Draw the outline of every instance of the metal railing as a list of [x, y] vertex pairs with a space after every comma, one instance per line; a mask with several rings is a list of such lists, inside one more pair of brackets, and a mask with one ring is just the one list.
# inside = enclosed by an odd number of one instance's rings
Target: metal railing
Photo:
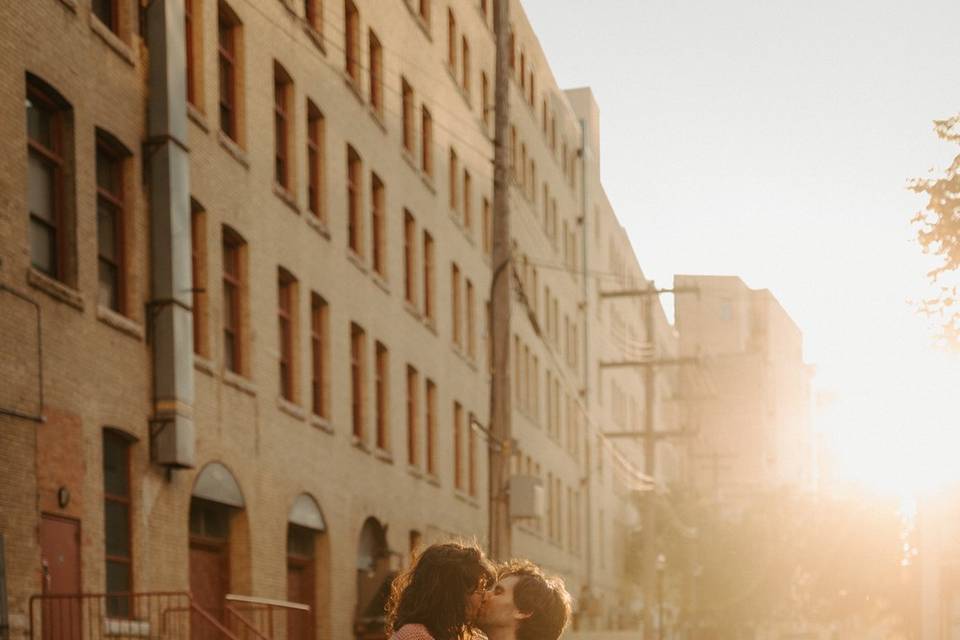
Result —
[[188, 592], [150, 592], [146, 593], [101, 594], [48, 594], [31, 596], [29, 604], [30, 620], [30, 636], [32, 640], [124, 640], [128, 639], [173, 640], [242, 640], [226, 624], [196, 604]]
[[315, 637], [314, 622], [310, 606], [305, 604], [247, 596], [231, 594], [226, 596], [225, 619], [230, 630], [241, 640], [305, 640]]

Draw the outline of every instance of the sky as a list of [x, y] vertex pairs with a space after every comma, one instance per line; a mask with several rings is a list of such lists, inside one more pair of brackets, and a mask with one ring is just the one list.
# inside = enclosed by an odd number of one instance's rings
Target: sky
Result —
[[960, 450], [960, 421], [954, 396], [960, 389], [960, 359], [932, 349], [933, 329], [911, 303], [930, 291], [925, 275], [935, 262], [921, 254], [910, 220], [924, 201], [906, 188], [907, 180], [946, 166], [960, 148], [936, 139], [931, 122], [960, 112], [960, 3], [955, 0], [602, 0], [586, 4], [572, 0], [522, 0], [561, 88], [591, 86], [600, 109], [602, 181], [612, 204], [631, 239], [643, 270], [664, 287], [675, 273], [739, 275], [750, 287], [770, 289], [804, 333], [806, 360], [817, 368], [813, 387], [831, 400], [817, 414], [815, 429], [824, 436], [843, 476], [886, 488], [927, 485], [959, 470], [945, 452]]

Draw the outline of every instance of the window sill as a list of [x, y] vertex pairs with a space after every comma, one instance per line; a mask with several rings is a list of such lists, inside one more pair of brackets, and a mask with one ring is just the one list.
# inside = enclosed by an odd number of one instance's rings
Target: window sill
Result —
[[281, 411], [294, 418], [301, 421], [306, 420], [306, 412], [304, 408], [292, 401], [282, 397], [283, 396], [277, 396], [277, 406]]
[[422, 479], [424, 475], [422, 470], [418, 466], [408, 464], [407, 468], [407, 472], [412, 476], [419, 479]]
[[361, 438], [354, 434], [351, 434], [351, 445], [355, 448], [365, 453], [372, 453], [367, 445]]
[[97, 317], [101, 322], [141, 342], [144, 338], [144, 330], [142, 325], [127, 317], [111, 309], [98, 305], [97, 308]]
[[426, 317], [424, 320], [424, 325], [429, 331], [435, 335], [438, 335], [438, 332], [435, 318]]
[[479, 508], [479, 502], [475, 496], [471, 496], [459, 489], [454, 489], [454, 497], [459, 500], [475, 508]]
[[320, 50], [323, 55], [326, 55], [326, 49], [323, 36], [320, 32], [311, 25], [305, 21], [303, 23], [303, 30], [308, 37], [316, 47]]
[[323, 220], [315, 215], [311, 212], [309, 215], [305, 216], [308, 225], [321, 236], [330, 241], [331, 235], [327, 223]]
[[356, 80], [352, 77], [344, 69], [343, 74], [344, 81], [355, 98], [362, 104], [364, 104], [364, 100], [361, 87], [360, 88], [359, 80]]
[[370, 104], [368, 107], [368, 113], [376, 125], [384, 134], [388, 133], [382, 110], [382, 106], [380, 112], [378, 112], [374, 105]]
[[416, 174], [420, 174], [420, 168], [417, 164], [414, 156], [414, 152], [412, 151], [402, 144], [401, 145], [401, 154], [404, 160], [409, 166]]
[[452, 67], [447, 63], [446, 70], [448, 75], [469, 110], [472, 111], [473, 108], [471, 103], [469, 91], [465, 88], [456, 76]]
[[432, 485], [438, 488], [442, 486], [439, 478], [436, 474], [428, 472], [426, 478], [427, 482]]
[[390, 287], [388, 283], [383, 276], [375, 271], [373, 271], [371, 275], [373, 281], [382, 291], [388, 295], [390, 294]]
[[363, 273], [366, 274], [369, 270], [362, 256], [358, 254], [352, 249], [348, 247], [347, 250], [347, 260], [351, 263]]
[[309, 420], [311, 426], [331, 435], [334, 433], [333, 428], [328, 419], [312, 413]]
[[59, 301], [64, 303], [82, 312], [84, 311], [85, 303], [83, 295], [77, 290], [31, 267], [27, 272], [27, 280], [30, 285]]
[[214, 361], [194, 353], [194, 369], [212, 377], [215, 377]]
[[77, 14], [78, 8], [78, 4], [77, 0], [60, 0], [61, 4], [67, 8]]
[[116, 53], [126, 62], [132, 67], [136, 66], [132, 47], [124, 41], [91, 12], [90, 17], [90, 29], [97, 35]]
[[257, 397], [257, 389], [255, 384], [245, 377], [232, 371], [225, 370], [222, 373], [222, 379], [224, 383], [252, 397]]
[[209, 133], [210, 128], [206, 116], [200, 108], [189, 102], [187, 104], [187, 114], [189, 119], [205, 133]]
[[377, 447], [374, 451], [374, 457], [382, 462], [390, 464], [394, 464], [394, 459], [391, 452]]
[[434, 180], [433, 176], [425, 172], [420, 172], [422, 182], [433, 195], [436, 195], [437, 191]]
[[423, 321], [423, 317], [419, 310], [411, 300], [407, 299], [404, 302], [404, 309], [418, 321], [421, 322]]
[[249, 170], [250, 166], [246, 152], [240, 147], [238, 143], [225, 134], [221, 129], [218, 133], [218, 140], [220, 144], [238, 163], [242, 165], [244, 169]]
[[273, 193], [288, 207], [295, 213], [298, 215], [300, 214], [300, 209], [296, 201], [295, 197], [288, 188], [274, 181], [273, 186]]

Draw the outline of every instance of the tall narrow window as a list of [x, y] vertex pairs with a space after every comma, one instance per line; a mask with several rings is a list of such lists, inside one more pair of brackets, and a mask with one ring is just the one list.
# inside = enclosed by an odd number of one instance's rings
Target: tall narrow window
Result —
[[67, 186], [64, 151], [71, 144], [68, 135], [69, 106], [40, 81], [28, 75], [26, 109], [28, 148], [28, 173], [29, 240], [31, 263], [34, 268], [56, 279], [73, 284], [68, 273], [68, 249], [72, 253], [73, 245], [69, 242], [68, 199], [72, 190]]
[[483, 121], [488, 128], [490, 127], [493, 115], [493, 111], [490, 100], [490, 90], [489, 81], [486, 72], [481, 72], [481, 99], [482, 117]]
[[433, 157], [432, 153], [433, 135], [433, 130], [432, 117], [429, 111], [426, 107], [422, 107], [421, 138], [421, 170], [429, 177], [433, 178]]
[[471, 413], [469, 416], [466, 428], [467, 432], [467, 478], [468, 492], [471, 497], [476, 497], [477, 493], [477, 451], [476, 434], [473, 426], [476, 421], [475, 416]]
[[485, 196], [482, 201], [482, 226], [482, 245], [484, 253], [488, 255], [492, 255], [493, 242], [492, 233], [492, 214], [490, 202]]
[[386, 346], [378, 341], [375, 346], [376, 382], [375, 394], [376, 410], [376, 447], [381, 450], [386, 451], [390, 450], [389, 441], [389, 354]]
[[186, 67], [187, 99], [190, 104], [199, 107], [202, 102], [200, 98], [197, 60], [200, 58], [196, 39], [201, 33], [198, 22], [200, 0], [184, 0], [185, 30], [184, 34], [186, 50]]
[[312, 392], [311, 405], [313, 414], [323, 418], [328, 418], [328, 357], [329, 331], [328, 308], [327, 302], [314, 292], [311, 296], [311, 388]]
[[322, 0], [304, 0], [304, 19], [307, 25], [317, 33], [322, 33], [323, 29], [323, 4]]
[[463, 409], [459, 402], [454, 402], [453, 417], [454, 462], [454, 488], [463, 492], [465, 481], [464, 449], [463, 434]]
[[417, 399], [418, 395], [419, 376], [417, 370], [413, 367], [408, 365], [406, 378], [407, 392], [407, 408], [406, 412], [407, 424], [407, 460], [409, 465], [416, 466], [419, 464], [418, 449], [418, 403]]
[[191, 200], [191, 262], [192, 284], [192, 310], [194, 353], [204, 357], [209, 357], [209, 348], [207, 330], [208, 296], [207, 289], [206, 213], [196, 201]]
[[296, 401], [296, 368], [295, 364], [296, 344], [296, 279], [286, 270], [281, 267], [278, 271], [278, 339], [280, 391], [282, 397], [291, 402]]
[[456, 73], [457, 53], [457, 24], [452, 9], [448, 9], [448, 64], [449, 68], [452, 73]]
[[466, 283], [466, 331], [467, 353], [470, 360], [476, 360], [476, 349], [475, 312], [475, 301], [474, 288], [471, 281], [467, 278]]
[[325, 166], [324, 157], [325, 120], [323, 115], [313, 102], [308, 100], [307, 107], [307, 172], [308, 206], [311, 213], [321, 220], [326, 220]]
[[357, 256], [363, 256], [363, 246], [362, 215], [361, 211], [362, 203], [361, 187], [362, 179], [362, 166], [360, 157], [352, 146], [348, 145], [347, 150], [347, 156], [348, 182], [347, 186], [348, 198], [348, 246]]
[[426, 382], [426, 442], [426, 469], [428, 474], [435, 477], [437, 473], [436, 463], [437, 431], [437, 395], [436, 386], [433, 381], [428, 379]]
[[424, 300], [424, 315], [431, 324], [435, 322], [435, 251], [433, 238], [429, 232], [424, 231], [423, 240], [423, 278]]
[[345, 0], [345, 9], [344, 13], [345, 19], [344, 31], [345, 35], [345, 53], [346, 61], [345, 68], [347, 75], [356, 87], [360, 88], [360, 47], [359, 14], [357, 9], [351, 0]]
[[218, 5], [218, 54], [219, 76], [219, 111], [221, 131], [235, 142], [240, 142], [239, 133], [239, 47], [241, 23], [235, 14], [226, 3], [221, 0]]
[[383, 183], [376, 174], [371, 173], [371, 212], [373, 236], [372, 243], [373, 254], [372, 258], [374, 272], [386, 279], [386, 229], [385, 206], [385, 189]]
[[275, 182], [286, 190], [290, 190], [292, 173], [291, 166], [290, 139], [292, 117], [291, 110], [293, 87], [292, 81], [288, 73], [275, 61], [274, 66], [274, 99], [275, 149]]
[[365, 434], [365, 381], [366, 377], [365, 360], [365, 331], [358, 325], [351, 322], [350, 333], [351, 355], [351, 396], [352, 418], [352, 433], [355, 438], [362, 441]]
[[451, 315], [453, 343], [458, 347], [462, 347], [462, 341], [461, 294], [461, 277], [459, 267], [454, 263], [451, 268]]
[[98, 304], [102, 306], [121, 313], [125, 312], [125, 257], [124, 236], [125, 226], [123, 175], [124, 153], [117, 144], [98, 133], [96, 155], [97, 197], [97, 235], [98, 257]]
[[413, 154], [415, 149], [414, 112], [414, 102], [413, 89], [407, 82], [405, 78], [401, 79], [402, 96], [403, 144], [404, 148], [408, 153]]
[[465, 35], [463, 36], [461, 42], [461, 85], [464, 91], [467, 95], [469, 97], [471, 89], [470, 86], [470, 75], [471, 71], [470, 50], [468, 41]]
[[384, 114], [383, 95], [383, 50], [379, 40], [371, 29], [368, 34], [369, 46], [369, 79], [370, 85], [369, 89], [370, 93], [369, 100], [374, 113], [382, 119]]
[[242, 238], [230, 228], [224, 226], [222, 240], [223, 268], [223, 312], [224, 364], [227, 370], [237, 373], [244, 373], [246, 368], [243, 345], [243, 308], [245, 269], [243, 258], [245, 244]]
[[417, 300], [416, 291], [416, 228], [415, 221], [410, 211], [404, 210], [404, 300], [414, 306]]
[[472, 206], [472, 181], [471, 176], [468, 170], [464, 168], [463, 177], [463, 226], [468, 233], [472, 232], [473, 219]]
[[[108, 594], [133, 592], [131, 512], [130, 469], [129, 440], [116, 432], [104, 431], [102, 443], [104, 490], [104, 528], [106, 571], [106, 590]], [[128, 598], [115, 597], [106, 599], [107, 614], [126, 617], [130, 614]]]
[[119, 11], [118, 0], [92, 0], [91, 10], [94, 15], [106, 26], [114, 33], [119, 33]]
[[420, 17], [429, 28], [430, 18], [430, 0], [419, 0], [418, 13]]
[[457, 183], [459, 176], [459, 164], [457, 154], [451, 146], [449, 154], [449, 174], [448, 178], [449, 188], [449, 206], [452, 211], [458, 211], [458, 200], [459, 202]]

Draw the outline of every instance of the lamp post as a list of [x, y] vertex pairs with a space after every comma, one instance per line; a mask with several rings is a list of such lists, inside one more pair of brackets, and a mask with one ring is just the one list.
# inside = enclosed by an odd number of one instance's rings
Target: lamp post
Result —
[[657, 636], [658, 640], [663, 640], [664, 621], [663, 600], [663, 577], [666, 566], [666, 558], [663, 553], [659, 553], [656, 558], [657, 592], [658, 605], [657, 622]]

